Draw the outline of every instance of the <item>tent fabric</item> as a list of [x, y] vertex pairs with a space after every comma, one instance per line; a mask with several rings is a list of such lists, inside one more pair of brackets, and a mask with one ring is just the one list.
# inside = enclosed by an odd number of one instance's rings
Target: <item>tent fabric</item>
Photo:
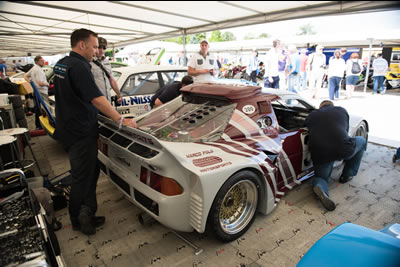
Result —
[[85, 28], [92, 30], [108, 40], [109, 46], [116, 48], [132, 44], [156, 40], [161, 40], [173, 37], [236, 27], [300, 18], [400, 9], [399, 1], [272, 1], [126, 1], [0, 1], [0, 56], [51, 55], [65, 53], [70, 50], [70, 35], [74, 29]]

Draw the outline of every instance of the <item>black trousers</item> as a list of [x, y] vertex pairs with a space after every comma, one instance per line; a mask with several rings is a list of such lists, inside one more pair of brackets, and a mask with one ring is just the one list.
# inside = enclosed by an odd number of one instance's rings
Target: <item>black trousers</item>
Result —
[[251, 72], [250, 77], [250, 81], [252, 81], [254, 83], [258, 82], [257, 81], [257, 71], [255, 70]]
[[70, 195], [69, 198], [69, 212], [72, 223], [76, 223], [81, 210], [89, 213], [94, 216], [97, 210], [96, 188], [100, 170], [100, 166], [97, 157], [98, 152], [97, 147], [97, 137], [93, 136], [83, 138], [71, 146], [66, 147], [71, 167], [72, 182]]

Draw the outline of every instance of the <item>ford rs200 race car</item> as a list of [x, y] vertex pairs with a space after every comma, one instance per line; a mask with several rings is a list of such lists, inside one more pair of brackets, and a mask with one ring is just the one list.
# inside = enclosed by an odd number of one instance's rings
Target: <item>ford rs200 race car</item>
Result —
[[[102, 170], [119, 189], [136, 205], [164, 225], [178, 231], [189, 231], [205, 232], [207, 222], [221, 241], [231, 241], [243, 235], [254, 221], [256, 213], [268, 214], [274, 209], [284, 194], [294, 186], [313, 176], [313, 168], [308, 149], [307, 130], [303, 126], [304, 121], [314, 107], [301, 97], [288, 91], [270, 90], [261, 91], [260, 87], [236, 85], [206, 84], [192, 84], [181, 89], [181, 96], [137, 118], [138, 129], [124, 127], [118, 130], [118, 125], [105, 117], [100, 117], [99, 159], [101, 163]], [[368, 135], [368, 123], [360, 118], [351, 117], [349, 135]]]

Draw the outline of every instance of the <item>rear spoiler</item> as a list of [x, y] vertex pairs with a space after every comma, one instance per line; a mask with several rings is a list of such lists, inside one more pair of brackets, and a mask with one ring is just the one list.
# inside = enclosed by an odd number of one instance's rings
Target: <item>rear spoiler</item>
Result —
[[103, 115], [99, 114], [98, 117], [100, 126], [104, 126], [124, 135], [143, 145], [149, 145], [154, 147], [160, 149], [163, 147], [159, 141], [159, 140], [154, 137], [153, 136], [138, 129], [130, 127], [124, 126], [122, 126], [119, 130], [119, 126], [118, 124], [107, 117]]

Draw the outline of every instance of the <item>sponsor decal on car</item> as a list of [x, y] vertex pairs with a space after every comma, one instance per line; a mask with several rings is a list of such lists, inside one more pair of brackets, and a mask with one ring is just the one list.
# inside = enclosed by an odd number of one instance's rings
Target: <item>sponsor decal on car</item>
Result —
[[124, 97], [121, 104], [123, 106], [137, 105], [146, 104], [150, 104], [152, 95], [147, 95], [149, 96], [136, 96]]

